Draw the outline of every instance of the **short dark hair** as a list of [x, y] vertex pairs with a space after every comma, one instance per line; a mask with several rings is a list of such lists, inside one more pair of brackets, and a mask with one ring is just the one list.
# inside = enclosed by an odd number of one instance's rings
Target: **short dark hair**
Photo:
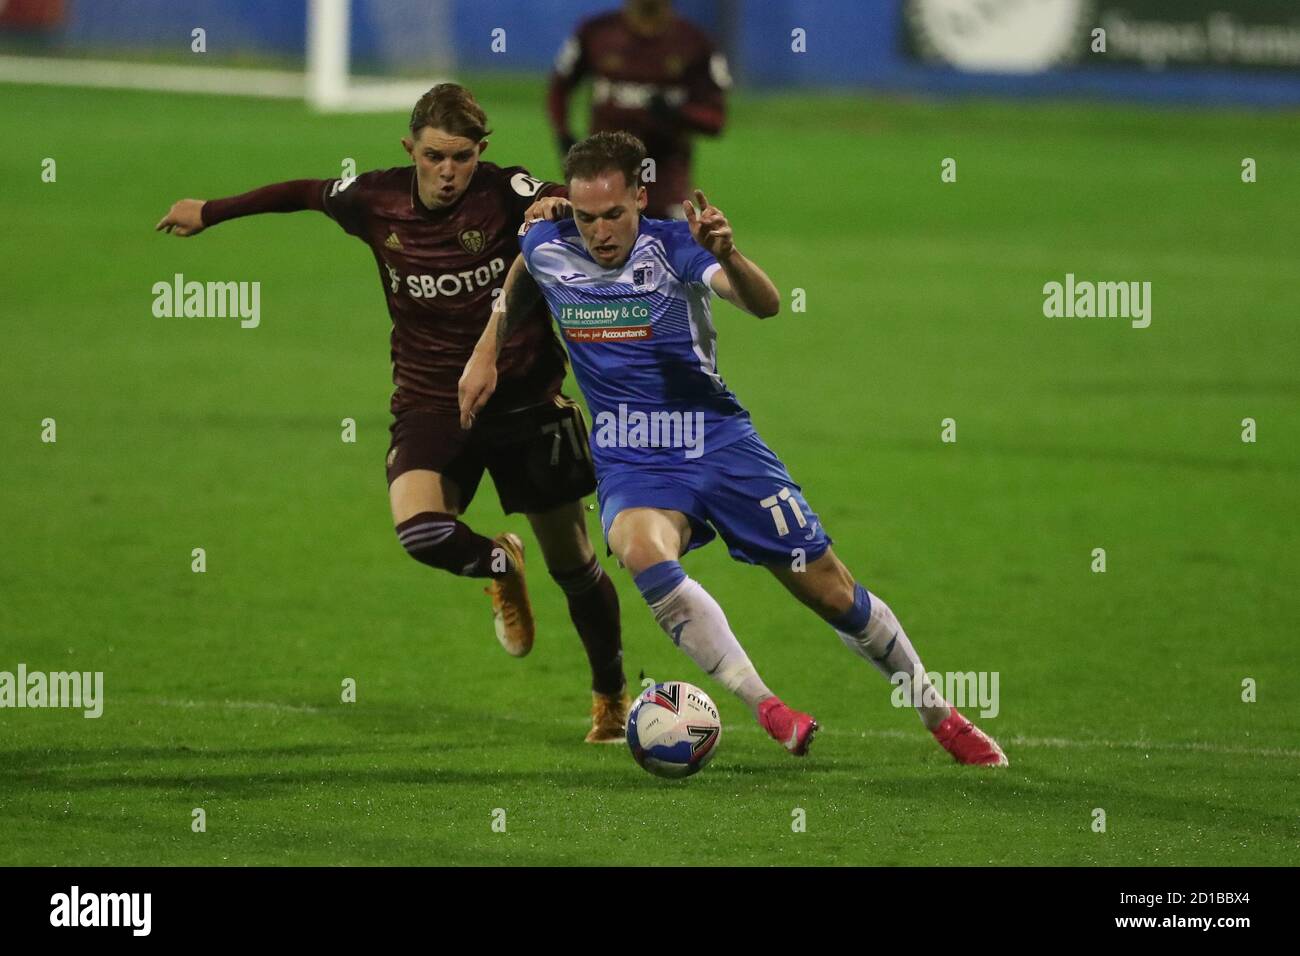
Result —
[[441, 83], [423, 94], [412, 110], [410, 121], [411, 136], [417, 136], [423, 127], [430, 126], [456, 136], [462, 136], [477, 143], [490, 134], [485, 113], [468, 89], [456, 83]]
[[567, 184], [575, 178], [589, 179], [610, 171], [622, 171], [628, 186], [640, 185], [640, 169], [646, 157], [646, 149], [641, 140], [627, 131], [596, 133], [577, 143], [570, 149], [564, 160], [564, 176]]

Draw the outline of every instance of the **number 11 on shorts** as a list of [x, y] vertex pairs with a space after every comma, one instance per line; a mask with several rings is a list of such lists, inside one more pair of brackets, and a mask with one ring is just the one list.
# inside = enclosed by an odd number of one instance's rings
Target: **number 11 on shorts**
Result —
[[804, 528], [808, 525], [797, 501], [792, 498], [790, 490], [786, 487], [782, 487], [778, 493], [758, 501], [760, 506], [768, 509], [773, 518], [778, 536], [785, 536], [790, 530], [781, 507], [781, 502], [785, 502], [789, 507], [799, 527]]

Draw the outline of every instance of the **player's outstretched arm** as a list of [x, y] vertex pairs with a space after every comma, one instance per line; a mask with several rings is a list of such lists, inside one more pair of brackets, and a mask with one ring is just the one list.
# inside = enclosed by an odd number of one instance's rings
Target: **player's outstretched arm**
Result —
[[156, 224], [156, 230], [184, 237], [194, 236], [208, 227], [226, 220], [254, 214], [274, 212], [279, 213], [306, 210], [324, 211], [324, 190], [327, 180], [302, 179], [271, 184], [239, 195], [213, 200], [183, 199], [173, 204], [166, 215]]
[[555, 135], [562, 160], [576, 141], [571, 129], [568, 118], [570, 98], [577, 84], [582, 80], [588, 69], [587, 60], [580, 35], [575, 34], [567, 39], [557, 56], [548, 86], [547, 103], [548, 117]]
[[710, 280], [713, 291], [745, 311], [760, 318], [775, 316], [780, 310], [780, 293], [776, 286], [761, 268], [741, 254], [735, 246], [732, 228], [721, 210], [709, 204], [701, 190], [695, 190], [695, 199], [698, 209], [689, 199], [682, 204], [692, 235], [696, 242], [715, 257], [721, 267]]
[[523, 255], [518, 255], [510, 268], [501, 293], [495, 300], [490, 318], [459, 380], [458, 395], [462, 428], [471, 429], [477, 415], [494, 393], [497, 382], [497, 362], [500, 351], [540, 296], [540, 291], [525, 265]]

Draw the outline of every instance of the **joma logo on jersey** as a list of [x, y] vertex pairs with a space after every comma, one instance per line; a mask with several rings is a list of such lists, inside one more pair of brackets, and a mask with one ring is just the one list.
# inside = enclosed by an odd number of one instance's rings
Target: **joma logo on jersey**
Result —
[[[423, 274], [412, 274], [404, 277], [408, 294], [415, 299], [455, 296], [465, 292], [471, 292], [489, 285], [505, 271], [506, 264], [503, 258], [495, 257], [488, 264], [456, 272], [448, 272], [437, 275]], [[396, 293], [400, 286], [401, 276], [392, 266], [385, 263], [390, 279], [390, 291]]]

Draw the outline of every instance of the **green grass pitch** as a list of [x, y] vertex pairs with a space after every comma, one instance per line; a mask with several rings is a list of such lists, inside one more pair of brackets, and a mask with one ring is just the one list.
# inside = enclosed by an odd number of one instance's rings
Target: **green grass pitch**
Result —
[[[792, 760], [658, 631], [627, 576], [619, 572], [628, 675], [699, 682], [719, 701], [725, 730], [714, 764], [687, 782], [660, 781], [637, 768], [625, 749], [583, 746], [589, 700], [584, 654], [539, 560], [532, 565], [539, 644], [528, 660], [508, 660], [494, 640], [480, 583], [438, 575], [406, 558], [392, 535], [385, 493], [389, 324], [368, 252], [318, 213], [235, 221], [183, 242], [151, 230], [173, 199], [226, 195], [271, 181], [401, 164], [402, 115], [316, 117], [294, 102], [8, 86], [0, 125], [5, 279], [0, 374], [0, 669], [105, 671], [106, 708], [97, 721], [66, 710], [0, 710], [0, 864], [1294, 864], [1300, 731], [1298, 448], [1300, 128], [1294, 115], [974, 101], [938, 104], [843, 97], [737, 96], [725, 138], [698, 146], [697, 181], [734, 222], [739, 246], [808, 307], [762, 323], [719, 306], [720, 368], [817, 509], [856, 576], [891, 601], [932, 671], [998, 671], [1001, 713], [981, 723], [1004, 744], [1013, 765], [1003, 773], [957, 767], [889, 697], [889, 687], [762, 571], [732, 563], [718, 543], [689, 556], [686, 569], [717, 596], [767, 682], [825, 726], [808, 760]], [[557, 175], [538, 85], [492, 79], [474, 83], [496, 130], [487, 158]], [[189, 279], [261, 281], [261, 328], [243, 331], [234, 320], [153, 318], [151, 285], [180, 271]], [[1042, 286], [1070, 272], [1082, 279], [1152, 281], [1153, 322], [1044, 318]], [[487, 484], [466, 519], [485, 533], [527, 526], [503, 517]], [[339, 440], [343, 417], [359, 423], [355, 445]], [[943, 158], [957, 160], [957, 183], [940, 183]], [[1258, 183], [1240, 181], [1244, 157], [1258, 162]], [[190, 572], [194, 547], [206, 549], [207, 573]], [[956, 419], [957, 442], [940, 442], [942, 419]], [[56, 419], [57, 443], [41, 442], [42, 419]], [[41, 182], [44, 158], [57, 160], [57, 182]], [[192, 809], [205, 809], [207, 832], [191, 832]], [[1246, 417], [1257, 420], [1258, 442], [1240, 440]], [[1090, 571], [1096, 547], [1107, 550], [1106, 573]], [[357, 680], [357, 702], [339, 700], [347, 677]]]

